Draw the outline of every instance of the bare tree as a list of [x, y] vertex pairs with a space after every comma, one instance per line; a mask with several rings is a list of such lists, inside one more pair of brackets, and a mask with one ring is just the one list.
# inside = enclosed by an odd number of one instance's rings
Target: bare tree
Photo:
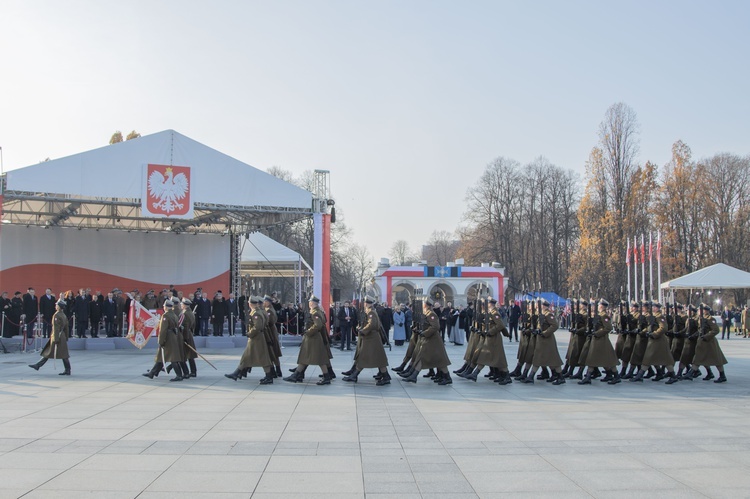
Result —
[[446, 265], [448, 261], [454, 260], [459, 244], [459, 242], [450, 231], [436, 230], [432, 234], [426, 245], [422, 248], [422, 258], [427, 261], [429, 265]]
[[393, 265], [405, 265], [417, 259], [412, 252], [408, 244], [405, 240], [398, 240], [393, 243], [389, 253], [389, 256]]

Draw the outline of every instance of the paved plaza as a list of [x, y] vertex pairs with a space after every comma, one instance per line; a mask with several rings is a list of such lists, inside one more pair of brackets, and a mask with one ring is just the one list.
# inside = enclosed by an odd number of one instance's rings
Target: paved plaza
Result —
[[[235, 382], [222, 376], [235, 368], [242, 349], [204, 350], [218, 371], [199, 360], [199, 378], [172, 384], [164, 374], [152, 380], [140, 375], [152, 365], [153, 351], [72, 351], [72, 377], [59, 377], [51, 360], [38, 373], [25, 366], [39, 357], [20, 353], [0, 355], [0, 498], [250, 498], [425, 498], [566, 497], [629, 498], [750, 497], [750, 341], [735, 338], [720, 342], [728, 359], [728, 383], [680, 382], [672, 386], [649, 381], [612, 386], [596, 381], [592, 386], [537, 384], [500, 387], [482, 378], [476, 383], [454, 377], [454, 385], [441, 387], [421, 377], [416, 385], [403, 383], [395, 376], [391, 386], [377, 387], [367, 370], [355, 386], [337, 378], [331, 386], [314, 386], [320, 370], [309, 368], [303, 385], [275, 380], [274, 385], [258, 386], [259, 373], [254, 371], [247, 380]], [[350, 367], [353, 353], [336, 351], [333, 364], [337, 373]], [[463, 347], [447, 346], [456, 370], [462, 364]], [[284, 372], [296, 359], [297, 347], [284, 349]], [[395, 347], [389, 355], [392, 365], [399, 365], [406, 347]], [[505, 344], [508, 359], [515, 359], [517, 343]], [[559, 333], [560, 351], [566, 348], [567, 332]]]

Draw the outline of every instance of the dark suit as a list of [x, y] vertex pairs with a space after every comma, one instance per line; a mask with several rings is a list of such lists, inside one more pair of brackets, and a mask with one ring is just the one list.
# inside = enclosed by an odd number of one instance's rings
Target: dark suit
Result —
[[521, 315], [521, 310], [519, 305], [514, 303], [510, 308], [509, 321], [509, 325], [510, 339], [512, 340], [515, 333], [515, 340], [518, 341], [518, 330], [519, 322]]
[[215, 297], [211, 304], [211, 314], [214, 336], [222, 336], [223, 332], [224, 320], [227, 314], [227, 307], [224, 298], [219, 299]]
[[94, 338], [98, 337], [99, 325], [102, 315], [102, 303], [95, 297], [88, 303], [89, 309], [89, 318], [92, 334]]
[[56, 298], [52, 295], [45, 295], [47, 294], [41, 296], [39, 300], [40, 312], [42, 315], [43, 322], [42, 323], [43, 335], [45, 338], [49, 337], [52, 327], [52, 319], [56, 310]]
[[726, 310], [721, 313], [722, 325], [722, 330], [721, 337], [723, 340], [726, 332], [726, 339], [729, 339], [731, 331], [731, 325], [733, 314], [730, 310]]
[[102, 312], [104, 316], [105, 322], [105, 329], [107, 337], [111, 337], [115, 336], [115, 320], [117, 309], [117, 305], [115, 299], [109, 300], [107, 297], [102, 304]]
[[77, 337], [81, 338], [85, 337], [85, 333], [88, 326], [88, 317], [89, 313], [88, 300], [85, 295], [79, 295], [75, 298], [74, 309], [76, 329], [76, 333]]
[[211, 302], [207, 298], [203, 297], [197, 301], [196, 315], [195, 313], [199, 326], [200, 336], [208, 336], [208, 326], [209, 320], [211, 316]]
[[239, 314], [239, 310], [238, 301], [235, 299], [230, 299], [225, 302], [226, 307], [226, 311], [229, 318], [229, 329], [230, 335], [235, 335], [235, 325], [237, 321]]
[[32, 338], [34, 328], [37, 322], [37, 316], [39, 312], [39, 301], [37, 297], [27, 293], [23, 295], [23, 314], [25, 315], [26, 335], [27, 338]]
[[341, 344], [340, 349], [343, 350], [346, 343], [346, 350], [351, 350], [352, 331], [357, 322], [356, 311], [353, 307], [341, 307], [338, 314], [339, 325], [341, 332]]

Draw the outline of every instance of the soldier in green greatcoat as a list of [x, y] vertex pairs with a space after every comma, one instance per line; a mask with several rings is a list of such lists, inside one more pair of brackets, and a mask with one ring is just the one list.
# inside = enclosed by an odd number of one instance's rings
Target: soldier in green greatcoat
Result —
[[159, 324], [158, 346], [153, 367], [149, 372], [143, 373], [143, 375], [152, 379], [163, 369], [165, 363], [169, 363], [170, 369], [175, 369], [175, 377], [169, 381], [180, 381], [184, 380], [181, 363], [184, 361], [182, 355], [183, 347], [180, 343], [180, 336], [178, 330], [178, 319], [173, 310], [174, 304], [170, 298], [163, 302], [164, 313], [161, 317]]
[[319, 385], [330, 385], [332, 378], [328, 368], [329, 356], [329, 351], [325, 342], [323, 335], [327, 335], [327, 330], [328, 324], [325, 313], [320, 307], [320, 299], [314, 295], [309, 298], [308, 303], [310, 310], [310, 322], [305, 329], [297, 361], [297, 367], [292, 375], [283, 379], [290, 382], [301, 382], [304, 378], [304, 372], [308, 365], [319, 365], [324, 376], [316, 383]]
[[37, 363], [28, 366], [38, 371], [50, 358], [57, 359], [62, 359], [64, 370], [59, 375], [71, 375], [71, 366], [69, 360], [69, 353], [67, 345], [67, 341], [69, 334], [69, 325], [67, 317], [64, 312], [66, 305], [66, 301], [61, 298], [56, 302], [56, 311], [52, 319], [52, 330], [49, 338], [41, 353], [42, 359]]
[[426, 368], [437, 368], [438, 372], [436, 382], [440, 385], [444, 385], [453, 384], [448, 369], [450, 363], [440, 332], [440, 328], [438, 316], [433, 308], [434, 303], [429, 297], [423, 302], [424, 324], [424, 329], [420, 332], [416, 352], [416, 360], [413, 372], [409, 376], [404, 378], [404, 381], [409, 382], [416, 383], [418, 375], [421, 369]]
[[344, 381], [357, 383], [359, 375], [364, 368], [377, 368], [379, 372], [376, 385], [379, 386], [390, 384], [391, 377], [387, 371], [388, 361], [383, 345], [381, 334], [381, 323], [377, 312], [374, 308], [375, 298], [368, 297], [364, 299], [365, 304], [364, 325], [359, 331], [354, 358], [355, 366], [351, 373], [343, 378]]

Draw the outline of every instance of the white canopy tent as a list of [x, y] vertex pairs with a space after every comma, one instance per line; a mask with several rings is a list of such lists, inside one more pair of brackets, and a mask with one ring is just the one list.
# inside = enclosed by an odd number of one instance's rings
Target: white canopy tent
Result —
[[[259, 232], [249, 233], [243, 242], [240, 272], [244, 280], [250, 280], [264, 278], [290, 278], [294, 280], [295, 302], [299, 302], [306, 293], [307, 282], [314, 271], [300, 254]], [[257, 287], [251, 285], [251, 289]]]
[[718, 263], [708, 267], [666, 282], [662, 283], [661, 288], [664, 290], [687, 289], [702, 289], [706, 290], [715, 289], [731, 289], [746, 288], [750, 289], [750, 273], [743, 271], [722, 263]]

